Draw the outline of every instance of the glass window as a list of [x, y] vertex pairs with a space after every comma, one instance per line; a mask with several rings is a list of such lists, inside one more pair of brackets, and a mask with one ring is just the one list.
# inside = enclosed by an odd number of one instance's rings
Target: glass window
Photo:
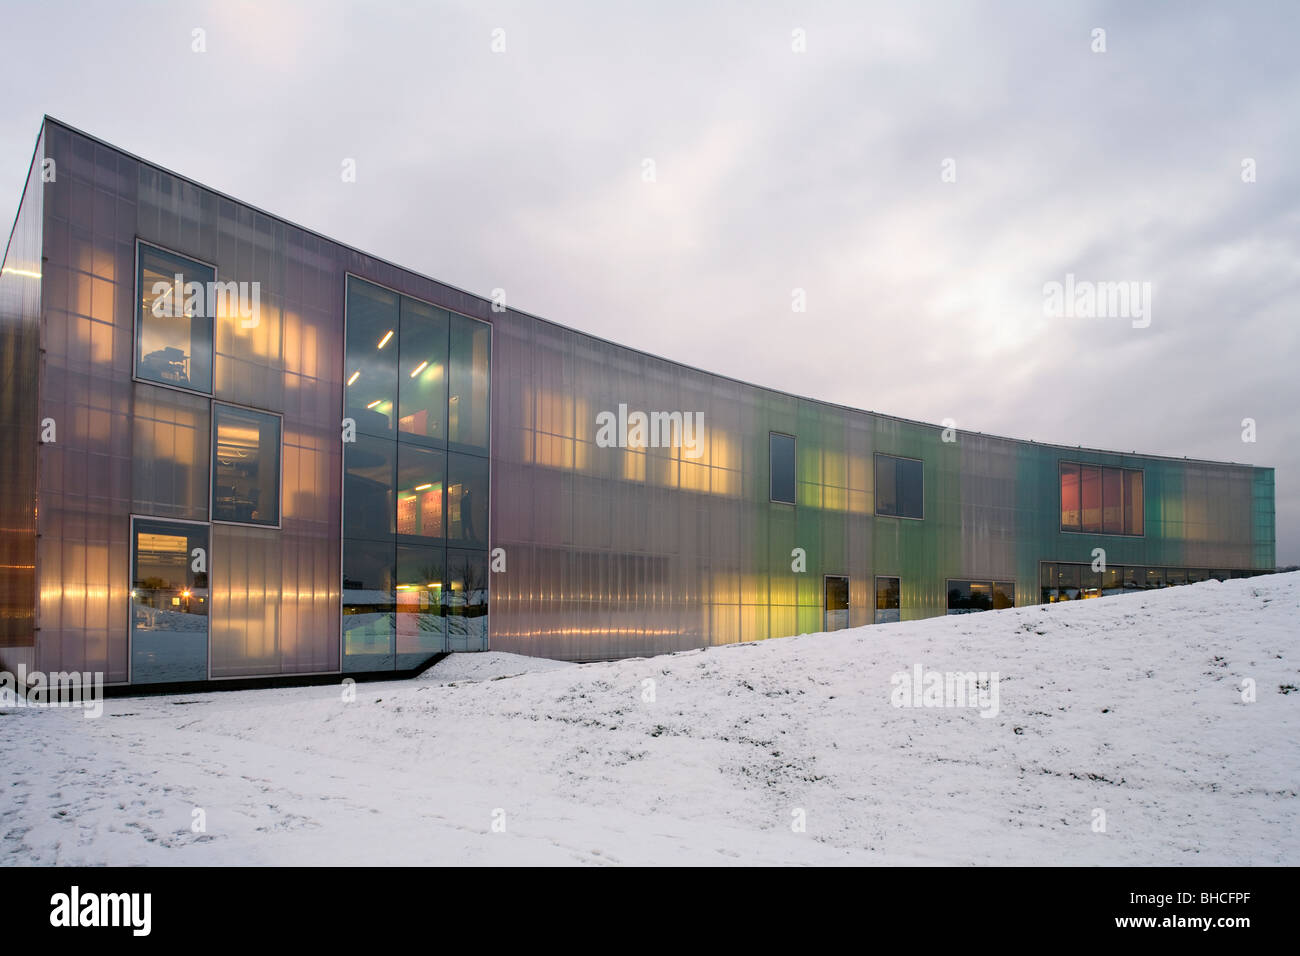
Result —
[[399, 443], [398, 460], [396, 532], [400, 535], [442, 539], [446, 532], [444, 517], [444, 487], [445, 453], [427, 450]]
[[489, 452], [488, 416], [490, 371], [490, 326], [485, 323], [452, 313], [450, 332], [450, 358], [447, 438], [452, 444], [484, 452]]
[[343, 613], [342, 622], [344, 657], [343, 671], [367, 671], [392, 669], [396, 666], [393, 651], [395, 604], [394, 572], [395, 556], [393, 544], [344, 538], [343, 545]]
[[958, 614], [992, 610], [992, 582], [984, 582], [949, 580], [947, 584], [947, 614]]
[[448, 544], [469, 547], [487, 547], [489, 459], [453, 453], [448, 455], [447, 502]]
[[1166, 569], [1166, 586], [1178, 586], [1188, 583], [1188, 572], [1184, 569]]
[[1080, 466], [1072, 463], [1060, 463], [1061, 530], [1081, 531], [1080, 488]]
[[436, 546], [397, 547], [396, 622], [396, 668], [403, 670], [419, 666], [431, 656], [446, 650], [445, 619], [442, 612], [443, 592], [445, 585], [445, 550], [440, 545]]
[[213, 317], [208, 305], [210, 284], [216, 280], [214, 268], [142, 243], [138, 247], [138, 307], [136, 327], [135, 375], [139, 378], [210, 394], [212, 390]]
[[923, 479], [923, 463], [918, 460], [877, 454], [875, 458], [876, 514], [919, 519], [923, 517], [924, 500]]
[[208, 679], [208, 527], [203, 525], [136, 519], [133, 530], [133, 563], [131, 599], [131, 683], [158, 683]]
[[823, 630], [828, 632], [847, 628], [849, 624], [849, 580], [846, 576], [829, 576], [824, 577], [824, 613]]
[[992, 608], [995, 610], [1015, 607], [1015, 582], [993, 582]]
[[770, 493], [770, 501], [791, 504], [796, 504], [796, 468], [795, 437], [770, 431], [769, 436]]
[[1146, 588], [1161, 588], [1165, 586], [1164, 571], [1159, 568], [1146, 568]]
[[439, 446], [445, 444], [448, 397], [447, 357], [448, 353], [449, 316], [446, 311], [403, 296], [401, 300], [399, 367], [399, 409], [398, 428], [404, 440]]
[[900, 620], [900, 578], [891, 576], [876, 576], [876, 602], [875, 623], [892, 623]]
[[1098, 466], [1082, 465], [1081, 470], [1082, 532], [1102, 532], [1101, 514], [1101, 470]]
[[1135, 535], [1144, 535], [1144, 489], [1143, 472], [1134, 470], [1127, 470], [1124, 474], [1125, 485], [1124, 504], [1124, 523], [1125, 533]]
[[458, 651], [487, 649], [488, 601], [488, 565], [486, 552], [449, 549], [447, 553], [447, 585], [444, 589], [444, 612], [447, 617], [447, 650]]
[[215, 403], [213, 437], [213, 492], [211, 516], [213, 520], [275, 526], [279, 524], [281, 421], [277, 415]]
[[1102, 472], [1103, 532], [1107, 534], [1124, 534], [1123, 505], [1123, 470], [1116, 468], [1104, 468]]
[[1204, 569], [1189, 569], [1186, 571], [1187, 579], [1187, 583], [1197, 583], [1207, 580], [1207, 571]]
[[358, 432], [375, 435], [392, 435], [397, 403], [399, 298], [397, 294], [349, 276], [347, 290], [347, 325], [345, 367], [345, 415], [356, 422]]
[[137, 514], [207, 521], [209, 504], [211, 400], [207, 398], [141, 383], [134, 383], [134, 416], [131, 429], [133, 459], [131, 469], [133, 509]]
[[1146, 568], [1142, 566], [1124, 566], [1124, 581], [1123, 586], [1126, 591], [1141, 590], [1146, 587]]
[[363, 538], [371, 540], [390, 539], [395, 532], [395, 475], [397, 443], [359, 434], [354, 442], [344, 444], [345, 475], [344, 488], [344, 535], [349, 538]]

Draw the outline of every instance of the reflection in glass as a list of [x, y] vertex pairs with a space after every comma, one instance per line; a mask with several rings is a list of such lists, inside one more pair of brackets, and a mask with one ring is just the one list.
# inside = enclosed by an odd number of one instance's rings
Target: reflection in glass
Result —
[[441, 446], [446, 441], [447, 391], [447, 367], [449, 316], [446, 311], [403, 296], [401, 302], [399, 365], [399, 411], [398, 428], [404, 440]]
[[367, 671], [392, 669], [396, 666], [393, 652], [395, 605], [394, 571], [395, 557], [393, 545], [384, 543], [345, 539], [343, 543], [343, 671]]
[[488, 528], [489, 459], [454, 453], [448, 456], [447, 494], [448, 544], [469, 547], [486, 547]]
[[447, 585], [444, 591], [444, 612], [447, 617], [447, 649], [452, 651], [487, 650], [488, 568], [486, 552], [449, 549], [447, 553]]
[[417, 448], [403, 443], [398, 445], [397, 513], [396, 522], [398, 534], [442, 539], [445, 533], [444, 512], [444, 453]]
[[923, 517], [924, 498], [923, 487], [923, 463], [918, 460], [877, 454], [875, 458], [876, 502], [876, 514], [919, 519]]
[[825, 576], [824, 581], [824, 614], [823, 629], [828, 632], [847, 628], [849, 624], [849, 578], [841, 576]]
[[140, 295], [136, 327], [136, 377], [205, 393], [212, 392], [213, 315], [208, 306], [208, 284], [216, 280], [213, 268], [141, 243], [139, 247], [137, 283]]
[[1103, 521], [1103, 532], [1107, 534], [1124, 534], [1123, 495], [1123, 472], [1120, 468], [1103, 468], [1102, 483]]
[[1134, 470], [1125, 471], [1124, 520], [1125, 532], [1134, 535], [1144, 535], [1144, 489], [1143, 472]]
[[214, 406], [212, 520], [275, 526], [279, 524], [280, 454], [280, 418], [272, 414], [218, 404]]
[[396, 443], [359, 434], [354, 442], [344, 444], [345, 475], [344, 492], [344, 535], [349, 538], [390, 539], [394, 532]]
[[156, 683], [207, 679], [208, 660], [208, 577], [206, 571], [194, 571], [195, 566], [207, 568], [208, 531], [207, 526], [137, 519], [134, 524], [133, 561], [131, 600], [132, 683]]
[[896, 577], [877, 576], [876, 581], [876, 600], [875, 623], [892, 623], [900, 620], [900, 579]]
[[357, 431], [364, 434], [391, 435], [396, 412], [398, 373], [398, 347], [397, 338], [399, 311], [397, 294], [349, 276], [347, 287], [347, 325], [345, 367], [345, 414], [356, 422]]
[[422, 664], [432, 655], [446, 650], [446, 632], [442, 606], [445, 582], [444, 549], [440, 546], [412, 547], [401, 546], [397, 547], [396, 629], [397, 669], [408, 669]]
[[448, 411], [448, 435], [450, 443], [486, 453], [489, 449], [488, 414], [490, 367], [490, 325], [452, 313], [450, 335], [450, 365]]

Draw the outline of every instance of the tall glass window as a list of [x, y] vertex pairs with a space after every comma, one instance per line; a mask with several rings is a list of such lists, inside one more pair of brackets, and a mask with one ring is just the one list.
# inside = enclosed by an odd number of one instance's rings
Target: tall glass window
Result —
[[403, 296], [401, 302], [399, 368], [399, 408], [398, 427], [404, 441], [441, 446], [445, 444], [447, 434], [448, 378], [447, 359], [448, 353], [449, 313]]
[[450, 364], [448, 410], [448, 440], [463, 450], [473, 450], [485, 454], [489, 452], [488, 422], [490, 365], [490, 325], [463, 316], [452, 315], [450, 333]]
[[209, 304], [209, 284], [215, 282], [215, 268], [140, 242], [138, 248], [136, 340], [135, 347], [135, 374], [137, 378], [209, 394], [212, 390], [213, 343], [213, 316]]
[[1102, 486], [1100, 467], [1084, 465], [1081, 470], [1082, 530], [1086, 532], [1102, 532], [1101, 512]]
[[346, 413], [357, 421], [355, 441], [344, 442], [344, 669], [350, 671], [413, 669], [444, 649], [477, 650], [487, 647], [490, 334], [490, 326], [349, 276], [347, 287], [348, 330], [345, 359]]
[[212, 520], [272, 526], [279, 526], [281, 420], [278, 415], [214, 403], [212, 506]]
[[876, 514], [881, 515], [920, 519], [924, 516], [923, 464], [920, 460], [877, 454], [875, 458]]
[[347, 326], [345, 368], [345, 415], [355, 421], [358, 432], [375, 435], [391, 435], [397, 414], [399, 298], [397, 294], [349, 276], [347, 296]]
[[133, 523], [131, 613], [131, 678], [133, 683], [157, 683], [208, 679], [208, 526], [137, 518]]
[[1124, 525], [1126, 533], [1136, 535], [1144, 535], [1144, 476], [1142, 471], [1131, 470], [1124, 473], [1125, 494], [1124, 499]]
[[796, 456], [795, 437], [788, 435], [773, 432], [769, 434], [770, 492], [770, 501], [791, 504], [796, 504]]
[[1060, 491], [1061, 529], [1066, 530], [1081, 531], [1080, 465], [1071, 463], [1060, 463]]

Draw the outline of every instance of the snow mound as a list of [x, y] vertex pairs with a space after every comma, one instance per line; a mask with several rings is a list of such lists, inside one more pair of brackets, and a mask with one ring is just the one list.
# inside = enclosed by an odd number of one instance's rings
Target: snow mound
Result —
[[[577, 667], [501, 654], [453, 655], [416, 681], [311, 688], [111, 700], [98, 721], [70, 711], [12, 711], [0, 716], [2, 858], [7, 862], [151, 864], [827, 864], [1300, 864], [1300, 648], [1300, 573], [1185, 586], [1129, 596], [909, 622]], [[998, 674], [998, 709], [896, 706], [894, 676], [922, 671]], [[194, 809], [205, 811], [206, 831], [192, 832]]]

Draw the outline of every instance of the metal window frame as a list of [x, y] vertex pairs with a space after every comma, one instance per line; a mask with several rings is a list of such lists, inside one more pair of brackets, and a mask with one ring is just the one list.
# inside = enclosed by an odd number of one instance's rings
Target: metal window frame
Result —
[[[900, 520], [919, 521], [925, 520], [926, 509], [924, 459], [876, 451], [873, 454], [872, 491], [873, 517], [895, 518]], [[879, 504], [878, 489], [875, 469], [876, 459], [881, 457], [897, 460], [915, 461], [921, 464], [922, 488], [921, 498], [922, 512], [920, 516], [881, 513], [878, 509]]]
[[[796, 435], [769, 429], [769, 503], [797, 507], [798, 489], [798, 440]], [[794, 443], [793, 451], [794, 489], [793, 496], [794, 500], [789, 501], [773, 498], [773, 477], [771, 442], [772, 436], [780, 436], [788, 438]]]
[[[284, 432], [284, 413], [236, 403], [213, 399], [210, 411], [210, 433], [209, 454], [210, 458], [209, 479], [209, 521], [214, 524], [282, 531], [284, 506], [283, 481], [283, 454], [285, 437]], [[215, 481], [217, 432], [216, 419], [218, 406], [229, 407], [258, 414], [276, 417], [279, 421], [279, 446], [277, 452], [277, 515], [275, 524], [233, 521], [215, 518]]]
[[215, 397], [216, 371], [216, 339], [215, 316], [207, 317], [210, 323], [211, 357], [211, 383], [208, 391], [142, 378], [138, 375], [138, 365], [141, 343], [142, 311], [141, 264], [141, 245], [211, 268], [213, 272], [213, 282], [218, 281], [219, 269], [216, 264], [143, 238], [137, 234], [134, 240], [134, 269], [133, 286], [135, 291], [132, 305], [133, 317], [132, 363], [131, 380], [211, 399]]
[[129, 568], [127, 614], [127, 685], [134, 685], [134, 618], [131, 592], [135, 590], [135, 578], [137, 555], [136, 521], [184, 524], [208, 528], [207, 548], [209, 604], [207, 618], [206, 667], [206, 680], [212, 680], [211, 612], [213, 587], [211, 578], [212, 560], [212, 529], [210, 521], [162, 517], [132, 512], [129, 516]]
[[[1056, 480], [1057, 496], [1058, 533], [1116, 538], [1145, 539], [1147, 524], [1145, 512], [1146, 491], [1145, 468], [1133, 468], [1122, 465], [1111, 465], [1092, 462], [1082, 462], [1070, 459], [1057, 459], [1058, 468]], [[1142, 474], [1143, 494], [1142, 510], [1143, 520], [1143, 530], [1141, 534], [1124, 532], [1087, 531], [1082, 529], [1082, 470], [1080, 474], [1080, 529], [1067, 528], [1061, 522], [1061, 468], [1066, 465], [1073, 465], [1079, 467], [1096, 467], [1103, 471], [1102, 523], [1103, 527], [1105, 506], [1104, 493], [1104, 471], [1108, 469], [1119, 470], [1122, 476], [1126, 473], [1133, 472]], [[1127, 482], [1122, 480], [1123, 493], [1127, 496]]]

